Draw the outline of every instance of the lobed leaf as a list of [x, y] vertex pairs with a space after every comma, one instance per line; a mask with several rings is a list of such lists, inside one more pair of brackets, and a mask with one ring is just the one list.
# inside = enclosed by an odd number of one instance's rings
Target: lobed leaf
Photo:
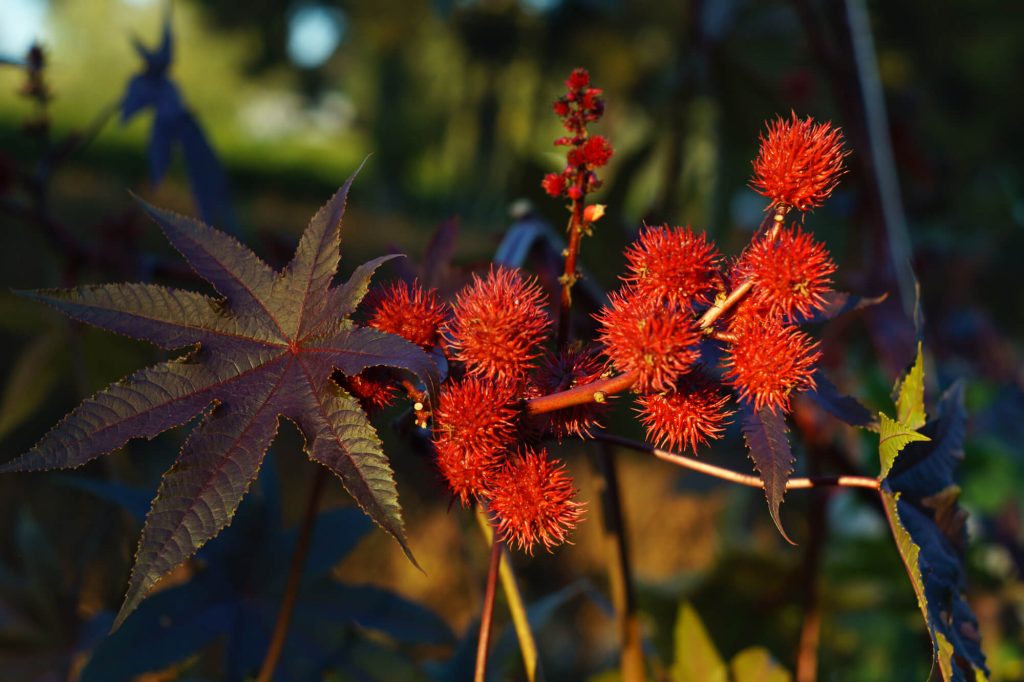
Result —
[[345, 488], [369, 517], [397, 540], [412, 563], [419, 567], [407, 542], [397, 491], [389, 461], [383, 452], [380, 439], [356, 400], [334, 382], [328, 382], [319, 390], [308, 394], [305, 398], [309, 402], [297, 420], [306, 438], [308, 455], [313, 460], [327, 467], [341, 480]]
[[[881, 496], [888, 521], [933, 643], [933, 650], [943, 680], [967, 681], [988, 675], [975, 617], [964, 597], [966, 582], [963, 554], [966, 544], [966, 514], [957, 504], [960, 490], [954, 482], [955, 468], [962, 458], [966, 424], [962, 386], [956, 384], [944, 394], [935, 418], [924, 425], [922, 356], [919, 348], [916, 365], [898, 385], [898, 420], [881, 415], [880, 454], [882, 465]], [[924, 426], [923, 434], [904, 420]]]
[[250, 346], [266, 347], [274, 341], [258, 327], [243, 328], [237, 319], [227, 314], [221, 301], [197, 293], [148, 284], [107, 284], [80, 287], [75, 289], [49, 289], [19, 292], [23, 296], [44, 302], [72, 318], [110, 331], [150, 342], [164, 349], [175, 349], [199, 343], [222, 350], [248, 350]]
[[782, 537], [791, 544], [795, 544], [787, 535], [782, 525], [779, 510], [785, 494], [787, 481], [792, 473], [795, 460], [790, 447], [787, 436], [788, 429], [784, 416], [768, 409], [754, 410], [750, 405], [744, 405], [741, 410], [741, 427], [749, 454], [764, 482], [764, 488], [771, 516]]
[[265, 325], [275, 340], [284, 341], [284, 336], [280, 326], [271, 312], [270, 303], [277, 274], [250, 250], [232, 237], [193, 219], [162, 209], [158, 209], [139, 199], [143, 208], [159, 225], [172, 245], [178, 250], [196, 273], [211, 284], [227, 301], [230, 310], [241, 319], [254, 318], [247, 322]]

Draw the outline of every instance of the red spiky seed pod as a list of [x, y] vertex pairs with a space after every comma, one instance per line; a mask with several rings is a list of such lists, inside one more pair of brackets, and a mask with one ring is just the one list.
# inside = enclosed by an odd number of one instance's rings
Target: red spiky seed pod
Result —
[[698, 444], [706, 445], [712, 439], [717, 439], [722, 436], [727, 419], [734, 411], [724, 408], [729, 398], [721, 392], [715, 383], [699, 372], [692, 372], [680, 379], [672, 392], [639, 395], [637, 401], [640, 407], [641, 421], [646, 427], [648, 440], [659, 446], [674, 450], [689, 447], [696, 455]]
[[436, 289], [425, 290], [416, 283], [395, 282], [377, 292], [372, 302], [372, 315], [368, 325], [382, 331], [399, 335], [424, 348], [428, 349], [436, 345], [439, 339], [439, 331], [447, 318], [447, 305], [438, 299]]
[[814, 388], [813, 372], [820, 353], [817, 342], [794, 326], [785, 325], [778, 317], [770, 315], [742, 315], [735, 318], [729, 328], [735, 339], [729, 346], [724, 362], [726, 382], [735, 387], [740, 398], [753, 404], [756, 409], [768, 408], [774, 412], [788, 412], [791, 392]]
[[468, 377], [460, 381], [450, 381], [441, 393], [433, 413], [433, 431], [438, 467], [454, 496], [458, 498], [463, 506], [468, 506], [471, 499], [486, 495], [488, 478], [499, 463], [501, 453], [516, 439], [518, 411], [514, 391], [507, 384]]
[[635, 242], [626, 249], [627, 273], [623, 280], [643, 296], [665, 300], [682, 308], [689, 308], [696, 304], [707, 304], [721, 277], [718, 269], [719, 255], [704, 233], [696, 234], [688, 227], [670, 227], [665, 225], [658, 227], [645, 227]]
[[[597, 380], [603, 375], [604, 363], [595, 349], [584, 347], [566, 348], [557, 354], [545, 352], [537, 368], [531, 375], [531, 383], [526, 397], [546, 395], [562, 391]], [[609, 405], [591, 402], [536, 416], [541, 425], [541, 429], [560, 441], [571, 436], [590, 438], [594, 430], [600, 428], [600, 419], [607, 412]]]
[[385, 408], [393, 403], [397, 395], [394, 379], [386, 368], [378, 367], [371, 367], [354, 376], [344, 378], [343, 383], [350, 393], [359, 400], [364, 410], [368, 412], [374, 412]]
[[836, 266], [824, 245], [798, 228], [781, 229], [773, 239], [763, 237], [754, 242], [740, 259], [736, 267], [738, 279], [750, 279], [753, 285], [750, 297], [754, 303], [766, 307], [771, 313], [784, 315], [790, 322], [796, 319], [796, 315], [808, 318], [816, 311], [822, 310], [826, 305], [825, 295], [832, 290], [830, 275], [836, 271]]
[[477, 277], [458, 294], [453, 309], [453, 317], [447, 328], [452, 356], [465, 364], [468, 372], [476, 376], [505, 380], [520, 380], [528, 373], [532, 361], [539, 353], [538, 346], [543, 340], [551, 322], [543, 305], [544, 293], [534, 278], [526, 279], [519, 271], [503, 267], [493, 268], [484, 280]]
[[688, 371], [699, 356], [698, 344], [701, 336], [689, 311], [639, 294], [628, 286], [610, 295], [609, 304], [595, 316], [600, 326], [598, 339], [615, 368], [621, 372], [638, 372], [637, 388], [642, 392], [656, 392], [670, 390], [679, 376]]
[[842, 132], [828, 123], [815, 123], [811, 116], [802, 121], [793, 113], [789, 121], [780, 117], [766, 125], [766, 132], [760, 136], [760, 149], [753, 163], [754, 174], [750, 184], [754, 189], [771, 200], [769, 208], [789, 207], [804, 211], [820, 206], [833, 191], [844, 171], [844, 158], [850, 153], [844, 148]]
[[523, 447], [506, 461], [494, 474], [490, 486], [489, 504], [499, 536], [505, 542], [531, 555], [538, 544], [542, 544], [549, 552], [555, 547], [566, 542], [570, 531], [575, 528], [582, 515], [582, 505], [573, 500], [577, 492], [563, 464], [550, 459], [546, 451]]

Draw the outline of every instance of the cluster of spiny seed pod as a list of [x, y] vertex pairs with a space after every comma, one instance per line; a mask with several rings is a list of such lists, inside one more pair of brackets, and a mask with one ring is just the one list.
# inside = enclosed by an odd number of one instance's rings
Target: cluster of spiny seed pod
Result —
[[[564, 542], [584, 511], [565, 467], [544, 448], [545, 442], [573, 437], [587, 439], [601, 429], [601, 418], [609, 406], [605, 392], [585, 388], [618, 377], [618, 390], [632, 388], [649, 441], [664, 446], [694, 450], [723, 435], [733, 402], [752, 410], [789, 411], [791, 394], [814, 387], [813, 371], [820, 353], [816, 342], [798, 327], [826, 307], [835, 266], [825, 246], [797, 225], [786, 225], [787, 215], [820, 206], [834, 189], [846, 156], [838, 129], [793, 117], [769, 123], [754, 164], [753, 188], [770, 199], [768, 219], [737, 259], [724, 259], [707, 236], [688, 227], [645, 227], [625, 253], [626, 269], [619, 288], [595, 317], [600, 328], [595, 344], [573, 343], [550, 349], [552, 317], [538, 281], [516, 269], [497, 267], [471, 280], [449, 304], [415, 285], [395, 284], [372, 296], [370, 326], [401, 335], [427, 349], [439, 347], [448, 359], [449, 373], [430, 412], [437, 467], [454, 497], [464, 506], [479, 504], [489, 511], [502, 540], [531, 553], [538, 544], [549, 549]], [[606, 163], [612, 151], [604, 137], [587, 135], [586, 124], [599, 118], [604, 105], [585, 71], [575, 70], [567, 83], [567, 95], [555, 101], [555, 110], [571, 134], [557, 142], [569, 147], [565, 171], [547, 176], [542, 184], [551, 195], [571, 198], [573, 215], [584, 221], [583, 201], [599, 182], [594, 170]], [[369, 410], [388, 404], [395, 397], [394, 377], [369, 371], [347, 382]], [[527, 409], [531, 402], [570, 394], [589, 397], [561, 402], [551, 409]]]

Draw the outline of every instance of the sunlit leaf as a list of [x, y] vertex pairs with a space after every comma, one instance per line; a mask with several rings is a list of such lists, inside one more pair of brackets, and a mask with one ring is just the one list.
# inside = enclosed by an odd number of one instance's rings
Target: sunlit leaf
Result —
[[791, 674], [774, 660], [768, 650], [762, 647], [749, 647], [736, 654], [729, 663], [733, 682], [789, 682], [793, 679]]
[[942, 397], [935, 418], [924, 423], [922, 355], [920, 349], [914, 367], [898, 385], [897, 420], [881, 415], [880, 454], [882, 469], [881, 496], [887, 518], [931, 638], [939, 672], [944, 680], [966, 681], [987, 675], [985, 657], [981, 649], [977, 620], [965, 599], [966, 579], [964, 561], [966, 542], [966, 513], [957, 503], [960, 491], [954, 480], [955, 469], [962, 457], [966, 423], [962, 387], [956, 384]]

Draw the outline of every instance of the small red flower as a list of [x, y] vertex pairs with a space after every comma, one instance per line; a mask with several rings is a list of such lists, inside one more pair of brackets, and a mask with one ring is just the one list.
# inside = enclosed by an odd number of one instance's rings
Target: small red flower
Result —
[[804, 211], [820, 206], [832, 192], [844, 171], [844, 158], [850, 153], [844, 149], [842, 132], [827, 122], [816, 124], [811, 117], [801, 121], [793, 112], [791, 120], [785, 121], [780, 117], [767, 125], [767, 133], [760, 136], [761, 145], [757, 157], [753, 162], [754, 175], [751, 184], [756, 191], [771, 199], [770, 208], [785, 206]]
[[505, 384], [470, 377], [460, 381], [449, 382], [441, 394], [433, 414], [434, 422], [433, 431], [438, 467], [453, 493], [465, 507], [471, 499], [487, 495], [488, 479], [498, 465], [501, 453], [516, 439], [518, 413], [514, 391]]
[[713, 292], [720, 280], [718, 268], [719, 255], [704, 233], [697, 235], [688, 227], [646, 227], [635, 242], [625, 250], [628, 274], [623, 279], [643, 297], [661, 298], [686, 310], [696, 304], [708, 303]]
[[548, 551], [567, 541], [568, 534], [582, 517], [582, 505], [573, 500], [577, 492], [563, 464], [551, 461], [545, 450], [535, 450], [524, 447], [512, 457], [494, 474], [491, 484], [489, 503], [500, 539], [532, 555], [535, 546], [540, 542]]
[[569, 77], [566, 81], [566, 86], [569, 91], [578, 91], [587, 87], [590, 82], [590, 77], [588, 71], [583, 68], [576, 68], [571, 73]]
[[608, 305], [595, 316], [600, 326], [599, 340], [615, 368], [622, 372], [636, 371], [638, 375], [637, 387], [644, 392], [670, 390], [679, 376], [688, 371], [699, 356], [698, 342], [701, 336], [688, 310], [657, 300], [626, 287], [610, 296]]
[[606, 138], [600, 135], [595, 135], [588, 138], [580, 148], [581, 156], [581, 165], [586, 165], [592, 168], [596, 168], [601, 167], [607, 164], [613, 154], [613, 150]]
[[756, 409], [767, 408], [771, 410], [788, 412], [790, 395], [795, 390], [814, 389], [815, 383], [812, 375], [817, 361], [821, 354], [815, 341], [795, 327], [786, 325], [775, 315], [736, 315], [728, 329], [736, 338], [730, 345], [724, 362], [726, 381], [736, 388], [741, 399], [753, 403]]
[[660, 447], [676, 449], [688, 446], [696, 454], [698, 444], [707, 444], [710, 439], [720, 438], [724, 429], [725, 419], [734, 411], [723, 409], [728, 399], [711, 380], [701, 373], [692, 372], [679, 380], [673, 390], [665, 393], [645, 394], [638, 397], [637, 401], [640, 406], [641, 419], [647, 430], [647, 439]]
[[837, 270], [825, 246], [797, 228], [781, 230], [774, 239], [760, 238], [744, 253], [737, 265], [738, 277], [752, 280], [751, 299], [756, 303], [765, 306], [774, 314], [781, 314], [792, 321], [795, 313], [808, 319], [813, 312], [824, 309], [826, 303], [824, 295], [832, 290], [830, 275]]
[[[557, 355], [547, 352], [543, 353], [539, 367], [531, 374], [531, 384], [527, 392], [527, 397], [540, 396], [562, 391], [597, 380], [603, 375], [604, 364], [596, 351], [590, 348], [579, 347], [565, 349]], [[591, 437], [593, 430], [600, 427], [600, 418], [607, 412], [608, 404], [588, 403], [537, 416], [544, 430], [560, 441], [568, 436]]]
[[354, 376], [344, 378], [344, 384], [351, 394], [359, 400], [364, 410], [370, 412], [382, 409], [392, 404], [397, 394], [393, 378], [387, 369], [380, 367], [371, 367]]
[[543, 305], [544, 293], [534, 278], [526, 280], [518, 270], [499, 267], [492, 269], [484, 280], [477, 277], [458, 294], [453, 309], [453, 318], [447, 328], [454, 357], [464, 363], [471, 374], [481, 377], [516, 380], [526, 377], [531, 361], [539, 355], [538, 346], [543, 340], [551, 322]]
[[553, 197], [558, 197], [565, 193], [566, 189], [566, 179], [562, 174], [556, 173], [547, 173], [542, 182], [542, 187], [547, 194]]
[[381, 331], [399, 335], [416, 344], [428, 349], [437, 344], [439, 337], [439, 330], [447, 318], [447, 309], [445, 304], [438, 300], [436, 289], [424, 290], [417, 283], [409, 284], [399, 282], [393, 283], [376, 297], [369, 325]]

